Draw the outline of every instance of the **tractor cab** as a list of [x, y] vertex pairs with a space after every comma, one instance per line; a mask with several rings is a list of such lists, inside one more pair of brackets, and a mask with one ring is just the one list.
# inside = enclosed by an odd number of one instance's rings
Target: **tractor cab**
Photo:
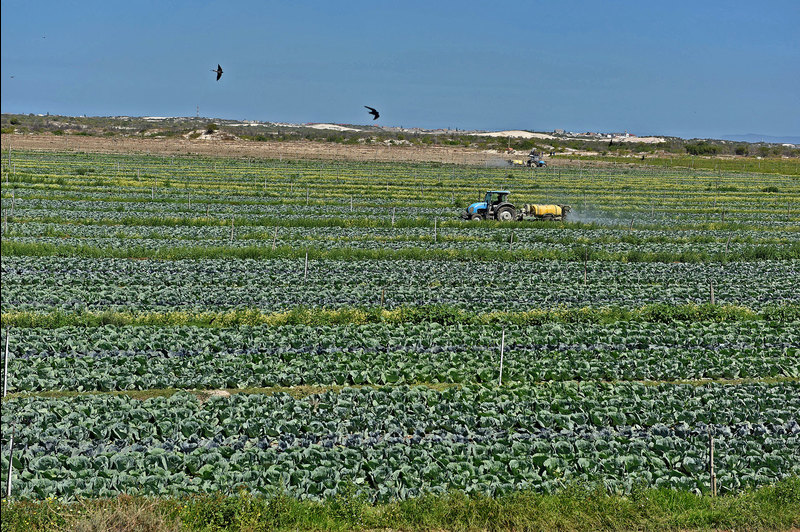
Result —
[[462, 213], [462, 218], [470, 220], [480, 220], [484, 219], [491, 220], [511, 221], [517, 219], [517, 213], [515, 207], [508, 202], [509, 191], [497, 190], [492, 191], [487, 191], [483, 201], [474, 203], [468, 206], [464, 213]]
[[484, 202], [488, 205], [497, 205], [501, 203], [506, 203], [508, 197], [510, 193], [509, 191], [487, 191]]

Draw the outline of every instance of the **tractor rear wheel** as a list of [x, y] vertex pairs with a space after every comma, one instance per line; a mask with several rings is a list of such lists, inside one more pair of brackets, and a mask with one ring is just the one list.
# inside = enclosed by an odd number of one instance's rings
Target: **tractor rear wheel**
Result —
[[471, 221], [479, 221], [483, 220], [483, 216], [479, 214], [472, 214], [470, 218]]
[[496, 219], [500, 221], [511, 221], [515, 219], [516, 215], [514, 208], [507, 206], [499, 208], [496, 214]]

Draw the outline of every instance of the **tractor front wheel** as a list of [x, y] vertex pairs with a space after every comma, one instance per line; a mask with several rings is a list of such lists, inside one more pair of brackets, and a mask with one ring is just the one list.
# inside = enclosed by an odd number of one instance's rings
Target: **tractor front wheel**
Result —
[[483, 220], [483, 216], [479, 214], [472, 214], [470, 218], [471, 221], [479, 221]]

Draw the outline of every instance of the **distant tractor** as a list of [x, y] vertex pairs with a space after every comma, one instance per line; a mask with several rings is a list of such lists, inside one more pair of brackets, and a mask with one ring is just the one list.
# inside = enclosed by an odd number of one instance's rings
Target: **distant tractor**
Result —
[[516, 159], [514, 160], [510, 160], [509, 164], [513, 166], [542, 167], [547, 166], [547, 162], [542, 159], [540, 155], [536, 149], [532, 149], [528, 156], [527, 160]]
[[535, 150], [531, 150], [531, 151], [525, 164], [529, 167], [544, 167], [548, 165]]
[[484, 220], [515, 221], [525, 220], [564, 221], [571, 208], [567, 205], [557, 205], [525, 204], [518, 208], [508, 201], [509, 191], [487, 191], [483, 201], [471, 204], [461, 215], [461, 219], [476, 221]]

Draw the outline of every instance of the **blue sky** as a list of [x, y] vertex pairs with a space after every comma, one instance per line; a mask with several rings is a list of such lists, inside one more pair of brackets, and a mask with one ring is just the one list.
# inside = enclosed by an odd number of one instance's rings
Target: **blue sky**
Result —
[[[613, 131], [681, 136], [687, 138], [749, 133], [780, 136], [800, 134], [800, 1], [549, 1], [512, 2], [409, 0], [403, 2], [367, 1], [59, 1], [3, 0], [0, 6], [2, 77], [0, 105], [3, 113], [44, 113], [73, 115], [194, 116], [198, 105], [201, 116], [287, 122], [371, 123], [363, 104], [379, 108], [381, 125], [430, 128]], [[219, 83], [210, 70], [220, 63], [225, 71]]]

